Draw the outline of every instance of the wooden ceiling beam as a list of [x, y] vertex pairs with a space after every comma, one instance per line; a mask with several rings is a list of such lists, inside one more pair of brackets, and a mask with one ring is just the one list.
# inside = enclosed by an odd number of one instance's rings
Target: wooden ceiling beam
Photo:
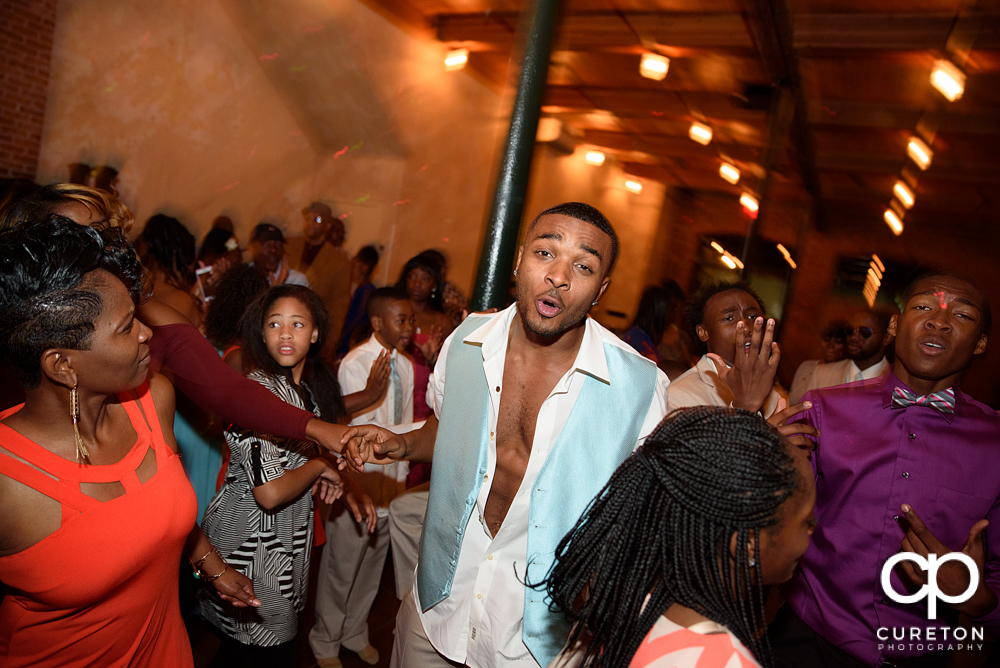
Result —
[[[643, 42], [682, 49], [745, 50], [754, 47], [744, 16], [736, 13], [624, 12], [590, 12], [565, 15], [557, 28], [554, 49], [586, 51], [640, 49]], [[799, 50], [905, 51], [944, 50], [955, 14], [797, 14], [792, 20], [792, 45]], [[451, 43], [470, 43], [474, 49], [485, 50], [510, 49], [518, 14], [491, 12], [470, 14], [440, 14], [432, 18], [438, 40]], [[975, 47], [980, 50], [1000, 50], [1000, 15], [974, 16], [981, 27]]]

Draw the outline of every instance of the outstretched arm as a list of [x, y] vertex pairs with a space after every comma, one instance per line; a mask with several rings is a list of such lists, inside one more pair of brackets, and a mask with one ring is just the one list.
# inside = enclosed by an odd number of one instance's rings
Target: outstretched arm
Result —
[[341, 468], [348, 464], [357, 471], [363, 471], [364, 463], [387, 464], [397, 460], [424, 462], [432, 462], [438, 424], [437, 416], [431, 415], [420, 429], [400, 434], [372, 425], [364, 425], [349, 427], [341, 440], [344, 457], [341, 464]]

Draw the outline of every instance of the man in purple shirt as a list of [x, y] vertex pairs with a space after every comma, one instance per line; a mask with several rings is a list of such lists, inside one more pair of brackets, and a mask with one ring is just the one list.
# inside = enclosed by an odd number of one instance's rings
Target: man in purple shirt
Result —
[[[806, 394], [813, 407], [802, 415], [820, 432], [813, 457], [817, 490], [815, 534], [796, 577], [781, 589], [788, 601], [769, 630], [776, 666], [945, 666], [954, 648], [972, 646], [983, 626], [996, 627], [1000, 621], [996, 592], [1000, 592], [1000, 527], [984, 533], [987, 524], [1000, 521], [1000, 415], [961, 392], [959, 381], [974, 357], [986, 351], [991, 309], [984, 292], [971, 281], [946, 272], [919, 277], [904, 292], [902, 313], [892, 318], [888, 332], [896, 337], [896, 361], [885, 376]], [[937, 619], [929, 621], [927, 596], [908, 604], [895, 602], [882, 587], [882, 571], [887, 559], [900, 552], [942, 556], [955, 550], [973, 558], [979, 569], [978, 585], [969, 600], [951, 605], [937, 600]], [[970, 585], [969, 569], [959, 561], [949, 561], [938, 569], [936, 581], [943, 595], [961, 595]], [[891, 570], [890, 582], [898, 597], [921, 589], [928, 573], [906, 560]], [[960, 611], [973, 619], [974, 633], [950, 628]]]

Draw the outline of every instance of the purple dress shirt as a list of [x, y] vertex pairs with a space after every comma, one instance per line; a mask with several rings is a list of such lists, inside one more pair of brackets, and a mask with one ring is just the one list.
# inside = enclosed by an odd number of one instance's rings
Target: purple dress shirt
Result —
[[[927, 620], [927, 598], [912, 604], [899, 604], [889, 599], [881, 588], [880, 573], [888, 558], [899, 552], [904, 532], [899, 523], [902, 503], [909, 503], [935, 536], [950, 549], [962, 550], [973, 524], [986, 517], [992, 524], [984, 533], [986, 550], [985, 581], [994, 591], [1000, 592], [1000, 416], [987, 406], [963, 394], [956, 384], [956, 414], [946, 416], [927, 406], [890, 408], [893, 387], [905, 386], [890, 370], [885, 376], [807, 393], [814, 406], [802, 416], [821, 432], [813, 459], [816, 475], [816, 528], [796, 576], [781, 589], [795, 613], [820, 636], [869, 665], [929, 652], [927, 641], [920, 651], [915, 643], [878, 639], [878, 628], [891, 638], [892, 627], [947, 627], [948, 605], [939, 600], [936, 622]], [[1000, 607], [975, 623], [995, 628], [1000, 624]], [[909, 593], [895, 568], [892, 577], [893, 589], [902, 594]], [[932, 650], [937, 651], [943, 635], [938, 631]]]

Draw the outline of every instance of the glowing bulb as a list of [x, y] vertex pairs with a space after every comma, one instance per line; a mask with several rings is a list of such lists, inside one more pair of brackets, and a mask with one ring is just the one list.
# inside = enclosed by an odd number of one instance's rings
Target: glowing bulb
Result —
[[730, 260], [740, 269], [744, 269], [744, 264], [737, 258], [728, 251], [724, 253], [724, 257]]
[[712, 241], [710, 245], [715, 250], [721, 254], [725, 253], [725, 251], [721, 245], [714, 241]]
[[669, 66], [669, 58], [657, 54], [647, 53], [643, 54], [640, 66], [640, 73], [643, 77], [659, 81], [663, 80], [667, 74]]
[[917, 165], [922, 170], [926, 170], [930, 165], [933, 157], [933, 153], [923, 141], [917, 137], [913, 137], [909, 142], [907, 148], [907, 154]]
[[881, 272], [885, 272], [885, 267], [881, 260], [880, 259], [876, 254], [872, 254], [872, 259], [876, 264]]
[[719, 257], [723, 263], [731, 269], [736, 269], [737, 266], [733, 258], [728, 255], [723, 255]]
[[711, 142], [713, 135], [712, 129], [708, 126], [699, 122], [693, 122], [689, 130], [689, 137], [700, 144], [707, 145]]
[[625, 185], [626, 189], [634, 193], [638, 193], [642, 191], [642, 186], [639, 182], [631, 180], [626, 180]]
[[896, 213], [891, 209], [886, 209], [884, 216], [886, 222], [897, 237], [903, 232], [903, 225], [902, 221]]
[[948, 60], [941, 59], [936, 61], [931, 74], [931, 83], [944, 97], [950, 101], [955, 101], [961, 98], [964, 92], [964, 88], [966, 76], [961, 70]]
[[739, 181], [741, 173], [739, 169], [734, 165], [724, 161], [720, 166], [719, 173], [722, 178], [728, 182], [735, 185]]
[[759, 209], [759, 204], [756, 198], [748, 193], [743, 193], [740, 198], [740, 203], [746, 210], [752, 214], [756, 214]]
[[444, 61], [445, 67], [445, 71], [456, 71], [464, 68], [468, 61], [469, 53], [468, 49], [462, 49], [452, 50], [447, 53]]
[[901, 204], [907, 209], [912, 208], [915, 202], [914, 194], [910, 188], [901, 180], [897, 180], [893, 188], [893, 191]]
[[598, 166], [602, 165], [605, 161], [606, 157], [604, 153], [599, 151], [588, 151], [585, 156], [586, 163], [593, 165]]

